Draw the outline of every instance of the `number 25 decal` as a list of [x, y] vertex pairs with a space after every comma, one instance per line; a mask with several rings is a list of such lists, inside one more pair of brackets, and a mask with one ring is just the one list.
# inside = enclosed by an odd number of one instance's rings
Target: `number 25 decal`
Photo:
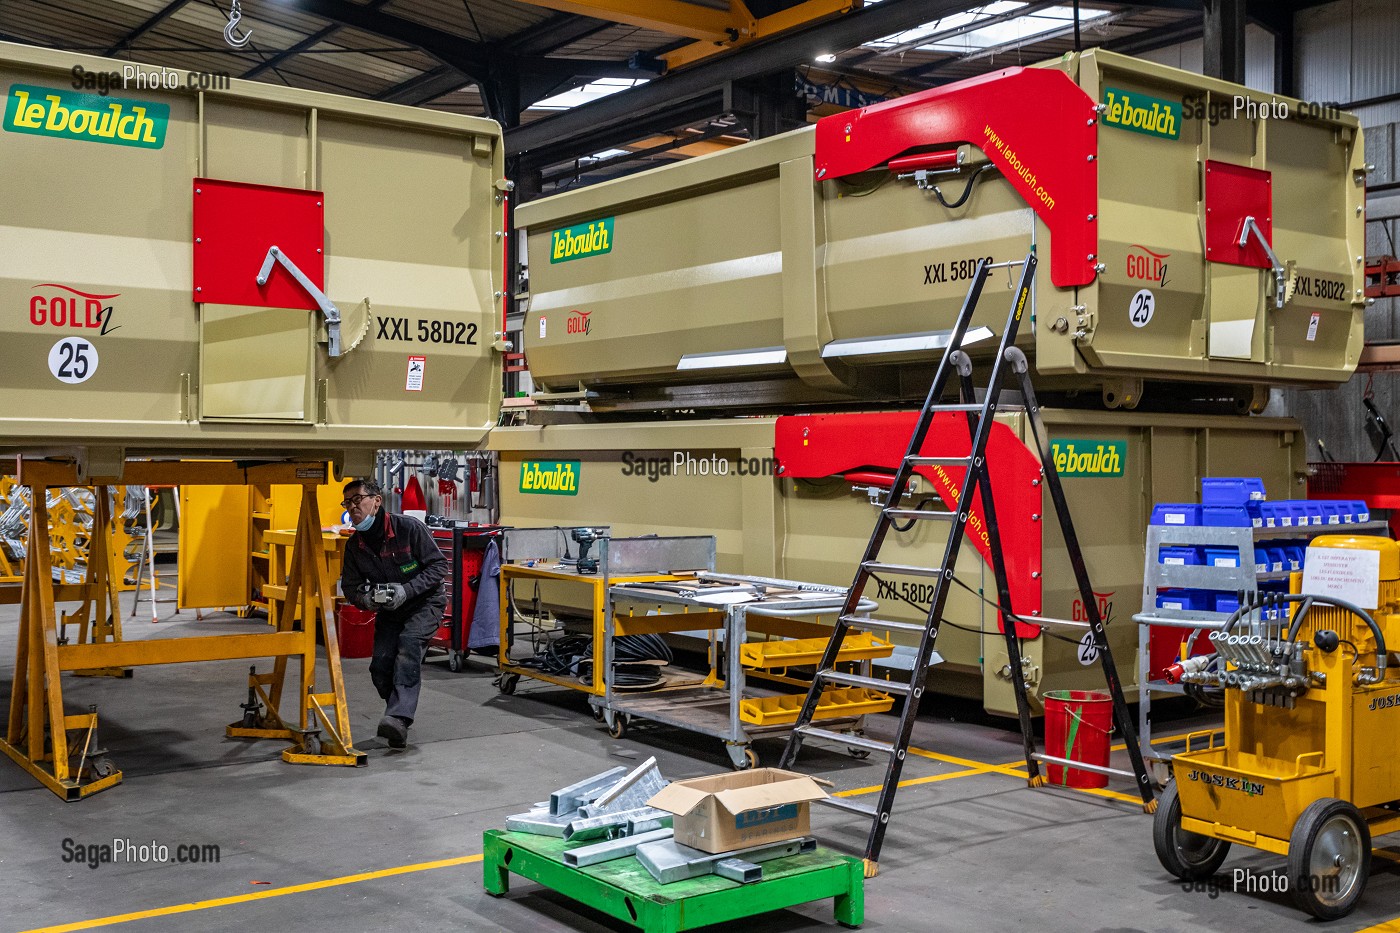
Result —
[[53, 376], [62, 382], [70, 384], [76, 384], [84, 382], [96, 372], [99, 360], [96, 347], [87, 339], [79, 337], [67, 337], [57, 342], [51, 349], [48, 356], [48, 366]]
[[1152, 292], [1146, 289], [1140, 289], [1131, 299], [1129, 308], [1131, 324], [1136, 327], [1143, 327], [1151, 321], [1155, 310], [1155, 298]]

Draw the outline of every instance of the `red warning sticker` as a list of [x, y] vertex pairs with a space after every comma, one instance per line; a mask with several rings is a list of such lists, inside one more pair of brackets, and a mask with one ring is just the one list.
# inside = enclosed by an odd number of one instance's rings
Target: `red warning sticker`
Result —
[[426, 357], [422, 356], [410, 356], [407, 362], [406, 391], [422, 391], [423, 386]]

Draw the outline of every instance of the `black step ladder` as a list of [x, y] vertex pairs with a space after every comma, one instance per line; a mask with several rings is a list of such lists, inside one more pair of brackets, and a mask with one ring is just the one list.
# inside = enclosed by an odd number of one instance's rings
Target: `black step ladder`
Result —
[[[805, 739], [816, 739], [889, 755], [879, 800], [874, 808], [839, 797], [828, 797], [820, 802], [863, 815], [873, 820], [865, 851], [865, 876], [874, 877], [930, 663], [937, 663], [936, 642], [969, 518], [969, 503], [980, 488], [1004, 634], [1030, 786], [1043, 785], [1040, 762], [1135, 778], [1146, 812], [1155, 809], [1153, 792], [1069, 511], [1030, 379], [1026, 357], [1014, 344], [1030, 297], [1037, 261], [1033, 251], [1024, 260], [995, 265], [980, 260], [902, 461], [864, 553], [779, 765], [791, 769]], [[999, 401], [1008, 368], [1016, 379], [1088, 620], [1084, 622], [1017, 616], [1013, 608], [985, 454], [996, 413], [1023, 407], [1002, 405]], [[1133, 772], [1082, 764], [1037, 752], [1016, 624], [1088, 628], [1112, 699], [1116, 727], [1126, 739]], [[862, 687], [905, 696], [894, 743], [822, 729], [812, 724], [823, 688], [834, 685]], [[982, 403], [975, 402], [971, 360], [961, 348], [991, 268], [1023, 267]], [[851, 629], [919, 631], [920, 641], [909, 685], [836, 670], [840, 647]], [[924, 624], [867, 618], [859, 614], [858, 606], [868, 582], [878, 573], [936, 578], [933, 598]], [[950, 526], [940, 567], [921, 567], [878, 560], [885, 538], [895, 521], [942, 521]], [[955, 511], [898, 508], [917, 466], [934, 464], [966, 467]], [[969, 454], [957, 457], [920, 455], [936, 414], [940, 412], [966, 413], [971, 444]], [[960, 403], [941, 404], [943, 394], [955, 372], [959, 375]]]

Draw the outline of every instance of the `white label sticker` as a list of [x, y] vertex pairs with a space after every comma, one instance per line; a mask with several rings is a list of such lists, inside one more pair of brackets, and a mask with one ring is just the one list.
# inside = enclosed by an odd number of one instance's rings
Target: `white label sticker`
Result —
[[1312, 312], [1307, 332], [1306, 340], [1310, 342], [1315, 341], [1316, 336], [1320, 319], [1320, 312]]
[[1098, 660], [1099, 650], [1094, 638], [1094, 634], [1091, 630], [1081, 638], [1078, 645], [1077, 655], [1080, 664], [1086, 666], [1093, 664]]
[[1350, 602], [1363, 609], [1377, 608], [1379, 588], [1379, 551], [1370, 550], [1309, 546], [1306, 553], [1302, 590], [1304, 594], [1336, 597]]
[[1213, 566], [1218, 567], [1235, 567], [1239, 566], [1237, 558], [1222, 557], [1214, 558]]
[[546, 318], [542, 315], [539, 320], [539, 336], [542, 340], [546, 338]]
[[1168, 513], [1165, 517], [1165, 524], [1181, 525], [1185, 525], [1186, 521], [1186, 516], [1182, 513]]
[[96, 372], [99, 360], [96, 348], [88, 339], [77, 337], [66, 337], [55, 344], [51, 349], [48, 356], [48, 366], [54, 377], [64, 383], [75, 384], [85, 382]]
[[426, 359], [424, 356], [409, 356], [408, 361], [406, 387], [406, 391], [422, 391]]
[[1131, 300], [1129, 310], [1131, 323], [1136, 327], [1145, 327], [1151, 320], [1155, 310], [1155, 296], [1150, 290], [1142, 289], [1137, 291]]

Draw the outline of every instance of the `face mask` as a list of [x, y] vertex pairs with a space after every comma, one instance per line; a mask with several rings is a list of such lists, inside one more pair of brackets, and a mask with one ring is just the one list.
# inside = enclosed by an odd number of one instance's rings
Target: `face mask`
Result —
[[353, 526], [358, 532], [366, 532], [372, 527], [377, 517], [377, 512], [367, 516], [358, 523]]

